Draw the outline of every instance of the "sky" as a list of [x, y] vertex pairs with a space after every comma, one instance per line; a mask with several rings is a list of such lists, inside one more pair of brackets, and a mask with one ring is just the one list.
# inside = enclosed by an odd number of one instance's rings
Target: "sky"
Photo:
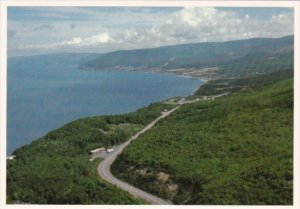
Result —
[[262, 37], [280, 37], [293, 34], [294, 21], [293, 16], [293, 9], [289, 8], [231, 8], [209, 7], [8, 7], [8, 55], [11, 56], [66, 52], [94, 52], [103, 53], [120, 50], [156, 47], [168, 45], [203, 42], [211, 41], [215, 42]]

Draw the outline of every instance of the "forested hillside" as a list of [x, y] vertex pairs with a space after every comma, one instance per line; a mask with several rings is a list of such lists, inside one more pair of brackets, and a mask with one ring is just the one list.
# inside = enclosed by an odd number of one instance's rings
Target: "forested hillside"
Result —
[[32, 142], [30, 145], [26, 145], [14, 151], [13, 155], [17, 155], [16, 159], [7, 161], [7, 203], [46, 204], [145, 204], [143, 200], [136, 199], [129, 194], [106, 182], [99, 177], [96, 172], [96, 168], [100, 161], [98, 160], [90, 162], [90, 156], [89, 151], [99, 147], [107, 147], [118, 144], [126, 140], [141, 128], [159, 115], [162, 110], [170, 106], [162, 104], [152, 104], [133, 113], [121, 115], [83, 118], [72, 122], [56, 130], [50, 132], [40, 139]]
[[[280, 59], [270, 59], [273, 64], [263, 69], [264, 75], [250, 71], [253, 76], [240, 79], [230, 79], [228, 73], [226, 79], [212, 80], [200, 87], [190, 98], [197, 102], [183, 105], [177, 110], [130, 144], [123, 154], [118, 157], [112, 168], [114, 175], [142, 189], [178, 204], [224, 205], [229, 204], [258, 205], [293, 205], [293, 69], [287, 67], [282, 70], [270, 70], [276, 62], [280, 66]], [[161, 111], [179, 105], [175, 102], [168, 104], [162, 102], [150, 105], [128, 114], [112, 116], [103, 116], [84, 118], [71, 122], [56, 130], [50, 132], [43, 137], [14, 151], [13, 155], [18, 156], [13, 160], [7, 160], [7, 203], [46, 204], [147, 204], [142, 200], [138, 199], [106, 182], [97, 175], [96, 168], [100, 160], [90, 161], [90, 150], [100, 147], [109, 147], [123, 142], [147, 124], [160, 115]], [[230, 92], [227, 96], [213, 100], [195, 100], [205, 96], [220, 94]], [[239, 61], [233, 63], [227, 62], [228, 66], [239, 66]], [[231, 70], [238, 75], [238, 67]], [[256, 60], [266, 58], [263, 56], [256, 56]], [[291, 39], [286, 37], [283, 45]], [[284, 61], [282, 65], [291, 65]], [[263, 66], [252, 64], [256, 67]]]
[[[270, 79], [274, 82], [265, 81], [263, 85], [257, 84], [268, 77], [263, 78], [231, 81], [252, 87], [244, 91], [238, 91], [225, 97], [211, 101], [204, 101], [184, 105], [166, 119], [161, 121], [152, 129], [131, 144], [116, 161], [111, 169], [116, 176], [142, 189], [156, 194], [177, 204], [225, 205], [229, 204], [258, 205], [293, 205], [293, 81], [292, 74], [288, 74], [287, 78], [280, 72], [277, 76], [283, 79]], [[206, 94], [201, 88], [197, 93]]]

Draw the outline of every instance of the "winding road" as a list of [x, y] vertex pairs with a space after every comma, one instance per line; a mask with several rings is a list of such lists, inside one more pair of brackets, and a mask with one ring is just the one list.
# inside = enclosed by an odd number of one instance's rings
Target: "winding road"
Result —
[[[187, 101], [186, 100], [177, 102], [178, 106], [170, 110], [171, 111], [162, 112], [162, 115], [157, 118], [129, 139], [129, 140], [115, 148], [115, 150], [106, 157], [105, 158], [99, 165], [97, 168], [98, 174], [104, 179], [109, 182], [126, 191], [127, 191], [134, 196], [137, 197], [141, 198], [147, 201], [152, 204], [159, 205], [168, 205], [172, 204], [172, 203], [146, 192], [141, 190], [118, 179], [110, 172], [110, 168], [112, 164], [117, 157], [117, 156], [123, 152], [124, 148], [128, 146], [131, 142], [132, 141], [138, 138], [140, 134], [142, 134], [153, 127], [158, 121], [165, 117], [166, 117], [180, 107], [181, 105], [189, 103], [194, 103], [202, 100]], [[228, 92], [213, 96], [215, 98], [217, 98], [222, 97], [232, 92]]]
[[137, 197], [141, 198], [147, 201], [152, 204], [161, 205], [168, 205], [172, 204], [172, 203], [162, 199], [158, 197], [141, 190], [122, 181], [118, 179], [110, 172], [110, 168], [112, 164], [119, 154], [121, 154], [125, 147], [127, 147], [131, 142], [132, 141], [138, 138], [140, 134], [142, 134], [153, 127], [158, 121], [167, 116], [173, 112], [181, 106], [178, 106], [166, 112], [162, 112], [162, 115], [157, 118], [133, 136], [127, 141], [124, 143], [120, 145], [111, 153], [100, 163], [97, 169], [99, 175], [104, 179], [109, 182], [126, 191], [127, 191], [134, 196]]

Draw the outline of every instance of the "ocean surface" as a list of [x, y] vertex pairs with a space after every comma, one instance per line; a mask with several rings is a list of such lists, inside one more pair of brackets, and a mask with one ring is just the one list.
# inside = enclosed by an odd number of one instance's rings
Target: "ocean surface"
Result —
[[44, 135], [51, 130], [58, 128], [64, 124], [80, 117], [113, 114], [119, 114], [133, 111], [154, 102], [177, 96], [186, 96], [191, 94], [204, 82], [200, 80], [176, 75], [157, 74], [142, 72], [120, 71], [87, 71], [79, 70], [76, 65], [70, 65], [62, 64], [52, 65], [20, 64], [10, 61], [8, 64], [8, 89], [7, 100], [8, 104], [7, 121], [7, 155], [11, 154], [13, 150], [34, 140]]

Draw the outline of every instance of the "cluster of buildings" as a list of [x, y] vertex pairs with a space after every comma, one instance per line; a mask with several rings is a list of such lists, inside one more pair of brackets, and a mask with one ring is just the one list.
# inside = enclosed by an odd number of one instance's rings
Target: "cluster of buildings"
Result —
[[203, 96], [202, 99], [205, 100], [212, 100], [212, 101], [216, 98], [213, 96]]

